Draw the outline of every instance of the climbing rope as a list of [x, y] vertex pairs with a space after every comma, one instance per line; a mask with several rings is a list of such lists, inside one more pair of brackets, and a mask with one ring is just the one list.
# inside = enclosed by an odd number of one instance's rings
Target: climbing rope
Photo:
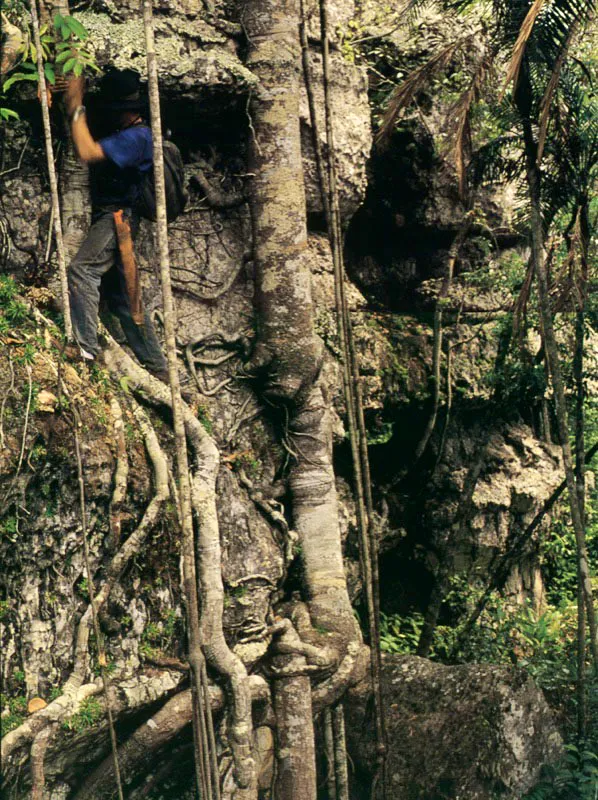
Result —
[[89, 548], [87, 532], [87, 521], [83, 467], [79, 435], [79, 429], [81, 425], [81, 419], [76, 403], [73, 403], [73, 426], [78, 475], [81, 520], [84, 557], [93, 628], [95, 636], [99, 667], [102, 680], [114, 767], [117, 790], [119, 800], [124, 800], [121, 776], [118, 755], [118, 747], [110, 699], [111, 682], [107, 670], [107, 659], [96, 611], [95, 593], [90, 562]]
[[[301, 0], [301, 22], [300, 31], [305, 82], [310, 112], [314, 151], [329, 240], [332, 252], [335, 283], [335, 301], [338, 327], [342, 353], [342, 374], [354, 474], [362, 572], [366, 598], [370, 644], [370, 655], [377, 748], [376, 766], [371, 787], [371, 797], [375, 799], [384, 768], [386, 749], [386, 735], [381, 690], [381, 664], [379, 638], [379, 596], [378, 545], [376, 535], [366, 431], [363, 410], [361, 385], [351, 321], [346, 297], [342, 242], [342, 232], [339, 208], [333, 123], [330, 94], [330, 67], [327, 5], [326, 0], [320, 0], [319, 4], [327, 152], [326, 175], [320, 145], [319, 128], [316, 115], [311, 76], [304, 4]], [[340, 721], [335, 730], [335, 741], [341, 734]]]

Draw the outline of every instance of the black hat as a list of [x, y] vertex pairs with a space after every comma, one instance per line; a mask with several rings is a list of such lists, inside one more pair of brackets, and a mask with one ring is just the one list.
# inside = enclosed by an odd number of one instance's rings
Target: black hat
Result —
[[146, 107], [147, 103], [140, 95], [140, 76], [138, 72], [132, 69], [128, 68], [122, 70], [112, 67], [106, 71], [100, 81], [100, 90], [98, 101], [102, 109], [115, 111], [140, 110]]

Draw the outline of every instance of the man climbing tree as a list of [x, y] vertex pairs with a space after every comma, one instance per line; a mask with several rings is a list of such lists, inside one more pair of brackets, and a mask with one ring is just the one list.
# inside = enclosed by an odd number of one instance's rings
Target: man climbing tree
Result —
[[97, 318], [101, 285], [109, 308], [119, 319], [130, 346], [141, 363], [151, 372], [162, 380], [167, 382], [167, 365], [149, 315], [142, 310], [138, 273], [132, 246], [139, 224], [139, 215], [136, 208], [144, 177], [152, 166], [152, 134], [142, 115], [144, 104], [140, 94], [138, 73], [130, 69], [122, 70], [111, 69], [101, 80], [99, 103], [115, 132], [98, 140], [94, 139], [88, 127], [83, 99], [83, 82], [81, 78], [69, 81], [65, 97], [74, 144], [81, 160], [90, 164], [92, 211], [92, 226], [69, 268], [69, 288], [75, 337], [78, 345], [73, 355], [92, 361], [98, 353]]

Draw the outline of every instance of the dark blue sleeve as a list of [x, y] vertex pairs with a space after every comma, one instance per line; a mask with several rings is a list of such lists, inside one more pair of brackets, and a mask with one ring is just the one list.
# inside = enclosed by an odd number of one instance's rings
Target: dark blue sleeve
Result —
[[106, 157], [122, 169], [135, 167], [143, 171], [149, 169], [152, 163], [152, 146], [151, 131], [147, 127], [138, 125], [128, 128], [104, 138], [99, 141]]

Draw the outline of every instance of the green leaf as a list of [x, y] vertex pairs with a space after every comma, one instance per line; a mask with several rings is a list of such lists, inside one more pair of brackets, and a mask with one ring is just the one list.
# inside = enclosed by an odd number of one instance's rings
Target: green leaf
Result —
[[60, 63], [65, 61], [70, 57], [72, 57], [72, 51], [70, 47], [70, 45], [68, 48], [59, 53], [55, 60], [55, 63]]
[[73, 72], [76, 77], [80, 77], [83, 71], [83, 65], [79, 62], [75, 64]]
[[77, 38], [81, 40], [85, 40], [89, 35], [87, 30], [78, 20], [71, 16], [68, 16], [65, 21], [67, 25]]
[[65, 74], [73, 69], [77, 63], [77, 59], [74, 57], [70, 57], [63, 66], [63, 74]]
[[119, 381], [119, 384], [121, 388], [125, 393], [129, 393], [130, 392], [129, 383], [129, 377], [127, 376], [122, 376]]
[[30, 50], [31, 60], [34, 62], [38, 61], [37, 60], [37, 50], [36, 46], [32, 43], [30, 45]]
[[50, 84], [54, 85], [56, 81], [56, 78], [54, 70], [50, 64], [46, 63], [44, 66], [44, 71], [46, 79], [50, 82]]
[[5, 92], [15, 83], [24, 80], [37, 81], [37, 74], [15, 73], [3, 84], [3, 91]]
[[53, 21], [54, 23], [54, 27], [58, 29], [59, 28], [63, 25], [64, 25], [64, 17], [60, 14], [56, 14]]
[[0, 108], [0, 116], [3, 120], [14, 119], [20, 119], [18, 113], [11, 109], [5, 108]]
[[71, 32], [69, 28], [66, 24], [65, 24], [60, 27], [60, 32], [64, 41], [69, 40], [71, 36]]

